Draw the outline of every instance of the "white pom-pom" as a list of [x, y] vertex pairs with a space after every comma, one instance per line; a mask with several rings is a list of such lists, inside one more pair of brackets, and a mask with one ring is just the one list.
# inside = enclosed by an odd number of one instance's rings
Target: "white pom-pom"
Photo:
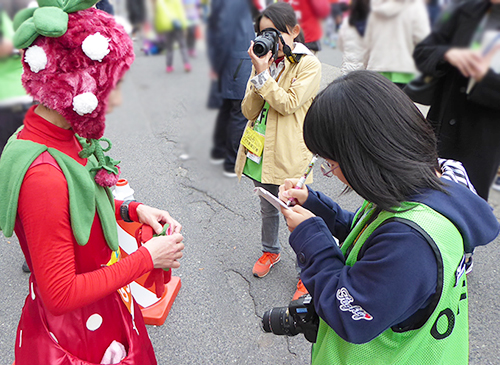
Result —
[[91, 113], [96, 109], [98, 104], [98, 100], [96, 96], [91, 92], [87, 92], [76, 96], [73, 99], [73, 110], [77, 112], [80, 116]]
[[41, 47], [34, 45], [36, 46], [29, 47], [26, 51], [24, 61], [29, 65], [32, 72], [37, 73], [40, 71], [45, 69], [48, 61], [45, 51]]
[[82, 43], [82, 50], [90, 59], [95, 60], [101, 62], [104, 57], [110, 52], [109, 47], [109, 40], [103, 36], [98, 32], [93, 35], [89, 35]]

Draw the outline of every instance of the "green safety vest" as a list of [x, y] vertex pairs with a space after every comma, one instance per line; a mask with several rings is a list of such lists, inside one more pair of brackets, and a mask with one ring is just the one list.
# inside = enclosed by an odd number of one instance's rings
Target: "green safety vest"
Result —
[[464, 265], [463, 239], [456, 227], [447, 218], [422, 203], [406, 202], [394, 213], [383, 211], [374, 219], [372, 215], [374, 211], [372, 203], [365, 202], [354, 218], [352, 229], [341, 248], [346, 260], [346, 265], [352, 266], [356, 263], [360, 249], [376, 228], [389, 221], [401, 221], [418, 230], [427, 240], [435, 253], [438, 266], [438, 279], [436, 295], [429, 308], [428, 316], [412, 329], [390, 328], [368, 343], [360, 344], [349, 343], [336, 334], [324, 321], [320, 320], [317, 341], [312, 348], [312, 364], [368, 364], [372, 365], [405, 364], [451, 364], [455, 365], [468, 364], [468, 313], [467, 284]]

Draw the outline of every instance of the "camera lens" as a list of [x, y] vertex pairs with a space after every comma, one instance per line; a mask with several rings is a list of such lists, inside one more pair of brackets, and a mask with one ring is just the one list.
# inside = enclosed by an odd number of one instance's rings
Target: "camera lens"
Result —
[[276, 42], [277, 38], [274, 35], [274, 33], [267, 32], [263, 32], [263, 34], [255, 38], [254, 43], [253, 50], [255, 54], [259, 57], [261, 57], [265, 55], [271, 50], [275, 51], [277, 45]]
[[256, 43], [253, 48], [254, 53], [259, 57], [260, 57], [266, 54], [266, 49], [264, 45], [259, 43]]
[[290, 330], [290, 318], [287, 307], [281, 307], [277, 308], [273, 308], [268, 311], [264, 313], [262, 323], [263, 330], [266, 332], [271, 332], [277, 335], [285, 335], [292, 336], [297, 334], [296, 331]]
[[314, 309], [311, 295], [306, 295], [290, 303], [289, 307], [277, 307], [269, 310], [263, 314], [261, 326], [264, 332], [271, 332], [277, 335], [294, 336], [302, 332], [306, 339], [313, 344], [316, 340], [318, 330], [319, 318]]

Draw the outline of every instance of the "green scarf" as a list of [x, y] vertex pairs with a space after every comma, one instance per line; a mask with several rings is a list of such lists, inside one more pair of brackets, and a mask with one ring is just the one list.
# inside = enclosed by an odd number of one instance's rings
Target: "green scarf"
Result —
[[17, 139], [17, 133], [21, 130], [22, 126], [10, 139], [3, 152], [0, 162], [0, 216], [0, 228], [6, 237], [12, 236], [17, 213], [19, 193], [25, 175], [31, 165], [38, 156], [46, 151], [57, 161], [67, 181], [69, 196], [70, 218], [73, 233], [78, 244], [83, 246], [88, 242], [92, 225], [94, 220], [96, 209], [101, 223], [106, 241], [111, 250], [116, 251], [118, 247], [118, 239], [114, 207], [114, 199], [110, 189], [97, 185], [94, 180], [95, 170], [98, 164], [94, 154], [88, 157], [86, 167], [80, 164], [72, 158], [57, 150], [31, 141]]

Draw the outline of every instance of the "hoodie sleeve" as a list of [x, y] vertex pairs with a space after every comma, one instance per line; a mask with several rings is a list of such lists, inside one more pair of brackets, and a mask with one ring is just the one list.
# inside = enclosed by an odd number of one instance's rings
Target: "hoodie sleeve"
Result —
[[362, 256], [352, 267], [345, 265], [345, 261], [342, 253], [335, 243], [324, 221], [317, 216], [300, 224], [290, 236], [290, 244], [296, 253], [301, 271], [301, 280], [313, 297], [317, 313], [340, 337], [349, 342], [357, 344], [366, 343], [394, 325], [408, 321], [420, 308], [424, 308], [435, 291], [437, 282], [437, 266], [434, 254], [429, 244], [419, 233], [403, 223], [395, 222], [388, 223], [376, 229], [364, 244]]
[[354, 215], [354, 213], [341, 209], [340, 206], [327, 196], [320, 192], [315, 191], [309, 187], [307, 187], [309, 191], [308, 199], [303, 205], [304, 208], [309, 210], [317, 216], [322, 218], [324, 222], [327, 226], [331, 234], [337, 238], [340, 242], [343, 242], [349, 233]]

